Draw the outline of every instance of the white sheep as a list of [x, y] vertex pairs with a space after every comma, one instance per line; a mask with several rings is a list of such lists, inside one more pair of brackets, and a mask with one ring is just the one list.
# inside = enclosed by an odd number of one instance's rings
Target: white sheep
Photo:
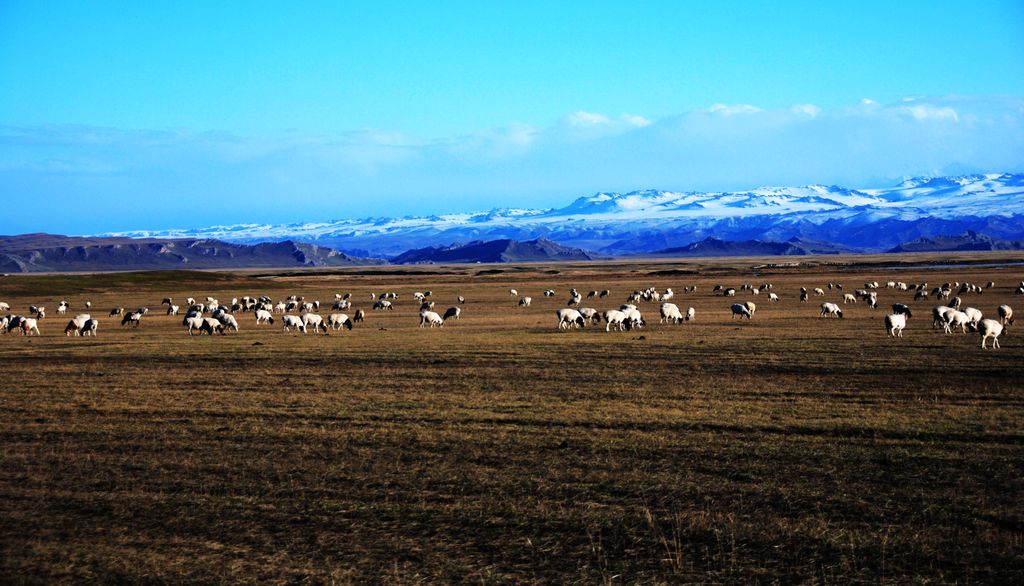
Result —
[[189, 335], [192, 335], [193, 330], [200, 330], [200, 335], [202, 332], [201, 328], [203, 324], [203, 318], [200, 316], [189, 317], [187, 316], [183, 318], [183, 324], [187, 329]]
[[564, 308], [556, 310], [556, 315], [558, 318], [558, 324], [557, 326], [559, 330], [567, 329], [571, 327], [578, 328], [583, 328], [586, 324], [586, 320], [578, 310], [569, 308]]
[[780, 300], [777, 294], [773, 292], [768, 293], [768, 298], [769, 302], [777, 302]]
[[341, 313], [337, 313], [328, 315], [328, 324], [333, 330], [337, 330], [342, 327], [349, 330], [353, 330], [353, 324], [348, 315]]
[[837, 304], [829, 302], [821, 303], [820, 317], [834, 317], [843, 318], [843, 313], [841, 308]]
[[857, 299], [855, 295], [849, 293], [845, 293], [843, 297], [843, 302], [844, 304], [853, 303], [857, 303]]
[[947, 306], [934, 306], [932, 311], [933, 317], [933, 323], [932, 325], [933, 329], [937, 327], [941, 327], [945, 328], [946, 322], [946, 314], [955, 311], [954, 309]]
[[745, 317], [752, 320], [752, 314], [748, 308], [743, 304], [736, 303], [731, 305], [731, 318], [735, 318], [736, 316]]
[[256, 323], [257, 325], [261, 323], [267, 323], [271, 325], [274, 323], [274, 319], [273, 314], [269, 311], [263, 309], [259, 309], [255, 311]]
[[625, 311], [626, 320], [625, 322], [627, 330], [638, 329], [643, 327], [647, 324], [638, 309], [630, 309]]
[[37, 323], [37, 319], [29, 318], [24, 318], [20, 323], [23, 335], [32, 335], [33, 330], [36, 335], [41, 335]]
[[422, 311], [420, 314], [420, 327], [422, 328], [428, 326], [432, 328], [436, 326], [443, 327], [444, 323], [444, 319], [438, 314], [432, 311]]
[[620, 332], [625, 329], [626, 315], [623, 311], [615, 310], [609, 310], [604, 313], [603, 317], [606, 323], [606, 332], [610, 332], [613, 326], [617, 328]]
[[0, 302], [0, 311], [10, 311], [10, 307], [9, 303], [5, 302]]
[[693, 307], [688, 307], [688, 309], [685, 316], [685, 320], [687, 321], [691, 321], [695, 320], [695, 308]]
[[532, 298], [528, 296], [523, 296], [525, 297], [520, 298], [518, 304], [519, 307], [530, 307], [530, 306], [532, 302]]
[[997, 339], [1003, 330], [1003, 325], [998, 322], [998, 321], [990, 319], [983, 319], [980, 323], [978, 328], [981, 336], [981, 345], [982, 349], [985, 349], [986, 340], [990, 337], [992, 338], [992, 347], [995, 349], [1001, 348]]
[[233, 315], [229, 314], [224, 314], [217, 318], [225, 330], [229, 328], [236, 332], [240, 331], [239, 330], [239, 325], [236, 319]]
[[305, 328], [304, 326], [303, 332], [307, 333], [310, 326], [312, 326], [314, 333], [321, 331], [326, 335], [328, 332], [328, 328], [322, 317], [318, 314], [306, 312], [302, 317]]
[[998, 314], [1002, 325], [1012, 325], [1014, 321], [1013, 316], [1013, 312], [1012, 308], [1008, 305], [1003, 304], [998, 307]]
[[90, 318], [91, 319], [86, 320], [81, 329], [81, 336], [89, 336], [96, 337], [98, 328], [98, 320]]
[[519, 295], [517, 290], [513, 288], [512, 287], [509, 291], [510, 296], [516, 297]]
[[592, 308], [587, 308], [585, 307], [578, 310], [583, 317], [591, 322], [595, 324], [599, 324], [601, 319], [600, 313], [596, 309]]
[[813, 289], [813, 291], [815, 296], [825, 296], [825, 292], [822, 288], [818, 287], [817, 287]]
[[171, 316], [175, 316], [178, 315], [179, 311], [179, 306], [177, 305], [168, 305], [167, 311], [167, 315]]
[[662, 303], [660, 307], [660, 318], [659, 323], [663, 323], [667, 321], [670, 323], [677, 324], [681, 323], [685, 319], [677, 306], [671, 303]]
[[962, 310], [968, 317], [969, 319], [968, 325], [972, 330], [976, 330], [979, 322], [983, 320], [983, 315], [981, 311], [975, 308], [971, 307], [967, 307]]
[[906, 314], [897, 314], [895, 313], [890, 315], [885, 316], [885, 327], [887, 332], [890, 337], [897, 337], [902, 338], [902, 331], [906, 326]]
[[951, 334], [958, 327], [961, 329], [962, 333], [966, 334], [968, 325], [970, 322], [970, 318], [966, 313], [956, 310], [945, 313], [944, 333]]
[[288, 314], [283, 316], [282, 315], [283, 329], [285, 331], [289, 331], [293, 328], [304, 333], [305, 335], [306, 331], [305, 324], [302, 318], [298, 316]]

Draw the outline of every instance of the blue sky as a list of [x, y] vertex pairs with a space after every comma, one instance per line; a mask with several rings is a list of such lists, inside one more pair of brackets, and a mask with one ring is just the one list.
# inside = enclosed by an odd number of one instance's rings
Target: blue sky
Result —
[[869, 187], [907, 175], [1024, 169], [1024, 3], [1018, 2], [792, 2], [484, 3], [304, 3], [301, 8], [272, 3], [175, 3], [156, 8], [139, 3], [5, 2], [0, 4], [0, 191], [8, 213], [7, 232], [46, 231], [88, 233], [112, 230], [432, 213], [503, 206], [556, 206], [597, 190], [668, 189], [735, 189], [768, 184], [840, 183]]

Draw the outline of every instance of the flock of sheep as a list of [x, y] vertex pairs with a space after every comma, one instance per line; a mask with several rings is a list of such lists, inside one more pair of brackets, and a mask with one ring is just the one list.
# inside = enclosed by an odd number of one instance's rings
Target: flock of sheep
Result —
[[[365, 310], [355, 309], [352, 317], [339, 311], [352, 309], [352, 294], [336, 294], [331, 313], [325, 318], [318, 313], [322, 304], [294, 294], [276, 302], [268, 296], [233, 298], [229, 304], [222, 304], [213, 296], [201, 301], [191, 298], [185, 300], [184, 309], [167, 296], [161, 303], [169, 317], [183, 312], [181, 325], [189, 335], [218, 334], [240, 330], [236, 315], [250, 313], [258, 324], [273, 325], [278, 317], [285, 332], [324, 333], [341, 329], [353, 330], [354, 324], [365, 320]], [[941, 327], [945, 333], [979, 332], [983, 349], [990, 338], [993, 348], [999, 348], [999, 337], [1014, 320], [1012, 307], [1004, 304], [997, 308], [998, 319], [985, 319], [980, 310], [964, 305], [963, 296], [980, 293], [995, 286], [991, 281], [984, 287], [968, 283], [948, 283], [929, 289], [927, 283], [913, 284], [891, 281], [883, 285], [873, 281], [852, 293], [843, 292], [842, 284], [828, 283], [828, 291], [838, 290], [843, 305], [865, 302], [872, 309], [878, 308], [878, 290], [883, 287], [912, 295], [913, 302], [935, 298], [945, 303], [932, 307], [933, 328]], [[631, 292], [618, 308], [603, 311], [583, 306], [584, 295], [574, 288], [570, 290], [567, 305], [556, 310], [557, 330], [577, 329], [604, 322], [606, 331], [629, 331], [645, 327], [647, 323], [640, 309], [641, 303], [659, 303], [659, 323], [678, 324], [696, 319], [696, 310], [691, 306], [684, 312], [673, 302], [675, 293], [670, 287], [663, 292], [651, 287]], [[442, 314], [435, 312], [430, 290], [411, 294], [419, 308], [419, 327], [443, 327], [446, 321], [460, 319], [465, 298], [457, 296], [458, 305], [449, 308]], [[20, 331], [24, 335], [40, 335], [38, 324], [46, 315], [45, 307], [29, 306], [29, 316], [12, 315], [0, 316], [0, 332]], [[908, 321], [914, 315], [909, 304], [893, 303], [892, 312], [884, 316], [885, 331], [889, 337], [902, 338]], [[99, 321], [86, 312], [70, 319], [63, 332], [68, 336], [97, 336]], [[129, 312], [122, 307], [114, 307], [108, 315], [112, 318], [120, 317], [122, 327], [138, 327], [150, 310], [145, 306]], [[397, 292], [370, 293], [373, 310], [392, 311], [399, 296]], [[754, 297], [763, 294], [769, 303], [781, 301], [770, 282], [757, 286], [747, 284], [738, 288]], [[751, 301], [730, 304], [731, 318], [753, 319], [757, 306]], [[819, 318], [843, 318], [843, 308], [838, 303], [827, 301], [820, 304]], [[824, 287], [810, 289], [800, 287], [799, 302], [807, 302], [812, 295], [822, 297], [827, 294]], [[509, 293], [521, 308], [529, 308], [534, 300], [510, 288]], [[712, 292], [723, 297], [736, 297], [737, 288], [716, 285]], [[588, 300], [608, 298], [612, 292], [591, 290], [586, 296]], [[64, 299], [57, 305], [57, 315], [67, 315], [70, 303]], [[1024, 296], [1024, 281], [1014, 289], [1016, 294]], [[555, 297], [554, 289], [545, 289], [542, 296]], [[0, 311], [10, 311], [10, 305], [0, 301]], [[695, 285], [683, 289], [684, 294], [697, 292]], [[92, 303], [87, 301], [84, 306], [88, 311]]]

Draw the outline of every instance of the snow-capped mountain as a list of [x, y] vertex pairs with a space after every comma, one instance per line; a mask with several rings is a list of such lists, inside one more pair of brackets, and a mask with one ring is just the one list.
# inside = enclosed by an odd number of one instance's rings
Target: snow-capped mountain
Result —
[[389, 256], [410, 249], [478, 240], [547, 238], [560, 243], [610, 254], [642, 253], [690, 244], [703, 238], [785, 240], [795, 237], [833, 242], [864, 250], [883, 250], [915, 238], [962, 233], [968, 229], [998, 238], [1024, 238], [1024, 174], [989, 174], [952, 177], [913, 178], [891, 188], [853, 189], [838, 186], [768, 187], [736, 192], [673, 192], [649, 190], [626, 193], [601, 193], [577, 199], [565, 207], [545, 210], [505, 209], [424, 217], [380, 218], [292, 224], [244, 224], [180, 230], [118, 232], [106, 235], [154, 238], [207, 238], [247, 243], [293, 239], [349, 251]]

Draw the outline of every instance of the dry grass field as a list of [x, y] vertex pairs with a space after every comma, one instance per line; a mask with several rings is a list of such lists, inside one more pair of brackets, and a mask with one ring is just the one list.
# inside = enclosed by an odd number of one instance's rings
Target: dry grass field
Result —
[[[979, 335], [947, 335], [930, 327], [932, 300], [912, 303], [907, 292], [880, 290], [881, 309], [847, 305], [845, 320], [817, 318], [822, 300], [842, 302], [839, 291], [800, 304], [796, 290], [840, 281], [848, 292], [869, 280], [997, 282], [996, 288], [963, 300], [993, 317], [1000, 302], [1024, 312], [1024, 297], [1011, 294], [1024, 273], [1019, 265], [924, 266], [925, 257], [904, 258], [905, 267], [883, 266], [893, 260], [861, 257], [861, 265], [806, 263], [796, 267], [764, 267], [759, 260], [378, 268], [274, 276], [193, 272], [3, 277], [0, 298], [22, 315], [30, 303], [48, 307], [41, 337], [0, 336], [0, 581], [7, 583], [795, 583], [1023, 583], [1024, 570], [1024, 337], [1011, 327], [999, 350], [981, 350]], [[176, 318], [161, 315], [161, 298], [301, 295], [331, 303], [335, 292], [351, 292], [368, 317], [352, 331], [297, 336], [240, 315], [241, 333], [189, 338]], [[583, 302], [601, 310], [617, 307], [634, 288], [672, 287], [676, 305], [696, 307], [696, 322], [659, 325], [657, 303], [640, 304], [649, 326], [641, 331], [605, 333], [603, 326], [559, 333], [554, 316], [572, 288], [612, 290], [610, 299]], [[728, 299], [711, 294], [713, 285], [772, 282], [780, 303], [741, 291], [736, 300], [757, 302], [754, 320], [731, 320]], [[87, 298], [102, 322], [97, 339], [66, 337], [55, 305], [66, 297], [75, 315]], [[433, 330], [418, 328], [417, 291], [430, 290], [441, 311], [466, 296], [462, 319]], [[896, 300], [911, 304], [915, 312], [902, 341], [886, 338], [881, 317]], [[152, 308], [138, 329], [122, 328], [106, 313], [115, 305]], [[370, 311], [369, 292], [398, 291], [394, 312]], [[518, 309], [508, 287], [533, 298], [532, 308]]]

